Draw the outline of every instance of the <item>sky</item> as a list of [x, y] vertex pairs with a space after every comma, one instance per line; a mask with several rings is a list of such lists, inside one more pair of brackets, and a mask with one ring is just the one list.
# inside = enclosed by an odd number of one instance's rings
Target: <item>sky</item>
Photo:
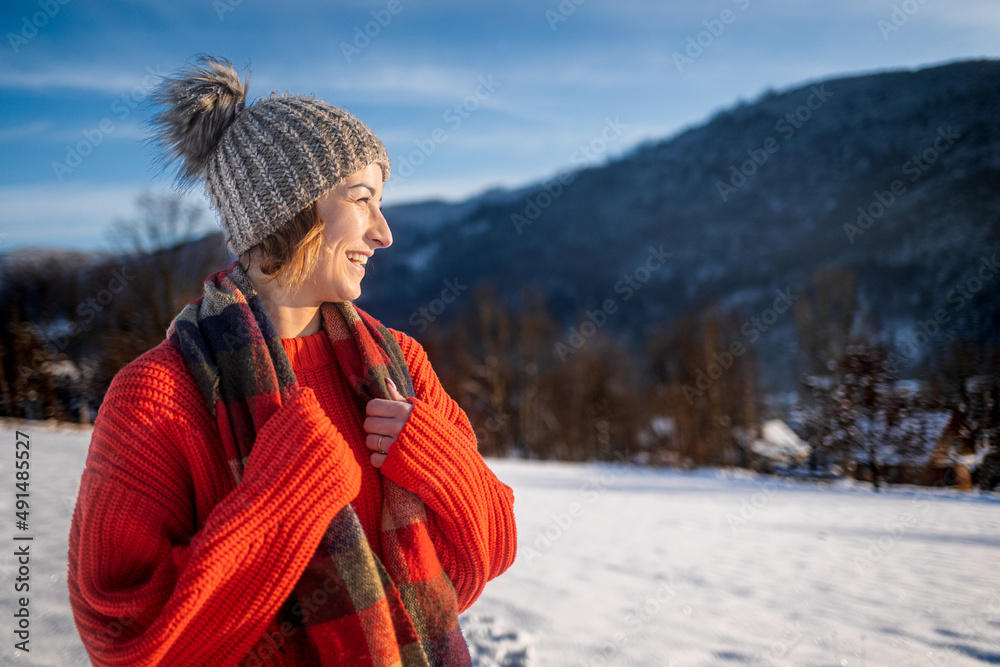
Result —
[[[835, 76], [920, 67], [973, 58], [1000, 58], [1000, 4], [993, 0], [752, 0], [514, 0], [483, 2], [392, 0], [333, 2], [234, 0], [87, 2], [80, 0], [6, 0], [0, 14], [0, 252], [27, 246], [107, 250], [112, 222], [136, 217], [135, 199], [142, 193], [171, 194], [173, 172], [161, 166], [155, 147], [146, 140], [154, 111], [148, 96], [160, 77], [192, 63], [200, 53], [225, 57], [249, 77], [249, 103], [274, 91], [313, 95], [348, 109], [371, 127], [387, 146], [394, 168], [384, 196], [384, 206], [429, 199], [456, 201], [495, 187], [514, 188], [549, 178], [564, 168], [613, 160], [646, 141], [663, 139], [706, 121], [714, 112], [765, 93]], [[207, 206], [201, 187], [183, 195]]]

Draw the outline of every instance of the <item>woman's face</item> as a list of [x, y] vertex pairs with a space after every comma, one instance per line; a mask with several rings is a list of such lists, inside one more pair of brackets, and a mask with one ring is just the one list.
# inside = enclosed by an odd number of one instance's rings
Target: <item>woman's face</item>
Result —
[[320, 258], [304, 285], [319, 302], [353, 301], [361, 295], [361, 281], [365, 274], [365, 265], [376, 248], [387, 248], [392, 242], [392, 235], [380, 209], [382, 197], [383, 173], [380, 164], [374, 163], [348, 177], [345, 181], [317, 200], [318, 213], [325, 224], [322, 231], [326, 252]]

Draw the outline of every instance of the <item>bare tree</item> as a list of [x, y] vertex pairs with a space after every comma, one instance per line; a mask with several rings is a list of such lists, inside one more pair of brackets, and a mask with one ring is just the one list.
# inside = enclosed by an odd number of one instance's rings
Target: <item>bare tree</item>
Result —
[[125, 299], [118, 310], [115, 330], [121, 333], [117, 344], [126, 346], [122, 356], [127, 357], [158, 343], [175, 315], [189, 302], [201, 293], [203, 281], [212, 270], [223, 269], [228, 261], [228, 254], [221, 242], [221, 234], [214, 242], [203, 238], [207, 232], [204, 208], [175, 196], [144, 193], [137, 198], [135, 218], [115, 220], [109, 233], [110, 240], [124, 253], [123, 258], [135, 276], [130, 288], [131, 299]]
[[732, 351], [734, 342], [741, 341], [740, 318], [736, 312], [720, 312], [713, 305], [698, 316], [679, 317], [669, 326], [662, 327], [647, 340], [647, 350], [653, 366], [655, 380], [659, 385], [655, 393], [664, 397], [666, 405], [651, 410], [655, 413], [668, 413], [676, 422], [678, 455], [682, 460], [697, 464], [738, 465], [746, 462], [745, 452], [740, 445], [757, 429], [758, 409], [756, 387], [756, 367], [754, 349], [741, 344], [736, 355]]

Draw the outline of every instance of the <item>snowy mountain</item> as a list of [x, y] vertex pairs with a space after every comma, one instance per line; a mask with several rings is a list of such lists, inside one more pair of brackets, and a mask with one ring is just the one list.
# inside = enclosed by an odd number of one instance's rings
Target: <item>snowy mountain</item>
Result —
[[[711, 303], [739, 309], [748, 321], [774, 303], [776, 291], [795, 298], [817, 268], [848, 267], [856, 271], [860, 295], [875, 330], [899, 336], [941, 308], [954, 310], [951, 326], [961, 326], [962, 314], [1000, 311], [995, 284], [981, 293], [956, 294], [1000, 248], [1000, 61], [980, 60], [923, 69], [839, 78], [806, 84], [721, 111], [704, 123], [660, 142], [650, 143], [607, 165], [569, 172], [528, 190], [455, 204], [431, 203], [386, 210], [397, 244], [377, 262], [362, 303], [390, 324], [404, 329], [414, 308], [438, 296], [446, 279], [469, 285], [494, 283], [512, 297], [524, 286], [541, 288], [558, 318], [568, 325], [585, 309], [615, 297], [622, 306], [608, 325], [638, 340], [658, 324]], [[757, 342], [764, 366], [795, 343], [794, 318], [787, 313]], [[647, 264], [654, 250], [670, 256], [665, 262]], [[771, 378], [787, 386], [788, 377]]]
[[[794, 317], [787, 306], [801, 296], [816, 269], [847, 268], [854, 272], [868, 327], [894, 347], [933, 326], [932, 345], [920, 346], [914, 362], [955, 333], [1000, 345], [1000, 280], [995, 280], [1000, 237], [1000, 61], [980, 60], [955, 63], [916, 71], [899, 71], [811, 82], [721, 111], [703, 123], [664, 140], [645, 144], [611, 163], [560, 172], [549, 181], [511, 191], [489, 190], [462, 202], [427, 201], [386, 208], [396, 243], [373, 258], [361, 304], [391, 326], [421, 335], [420, 308], [436, 304], [435, 315], [447, 320], [469, 304], [476, 286], [490, 284], [515, 301], [523, 287], [541, 290], [553, 315], [566, 327], [580, 324], [584, 311], [615, 300], [605, 328], [637, 344], [658, 327], [707, 308], [733, 311], [745, 335], [738, 342], [756, 347], [762, 384], [770, 391], [796, 390], [798, 344]], [[69, 276], [111, 259], [28, 249], [3, 256], [4, 274], [24, 265]], [[82, 295], [94, 292], [93, 286], [74, 286], [28, 303], [27, 317], [71, 317]], [[224, 265], [218, 234], [199, 243]]]

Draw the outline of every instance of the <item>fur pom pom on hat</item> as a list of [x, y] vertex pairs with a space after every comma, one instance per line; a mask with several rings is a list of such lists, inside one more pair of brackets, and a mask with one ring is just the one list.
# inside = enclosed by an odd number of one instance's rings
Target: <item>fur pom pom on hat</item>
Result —
[[274, 93], [246, 106], [247, 78], [242, 81], [229, 61], [205, 56], [196, 64], [164, 79], [152, 96], [161, 109], [152, 121], [155, 129], [153, 140], [163, 148], [166, 163], [178, 163], [178, 183], [189, 186], [203, 179], [208, 195], [218, 213], [231, 250], [238, 255], [255, 246], [288, 222], [300, 211], [355, 172], [377, 162], [383, 167], [383, 181], [389, 178], [390, 163], [385, 146], [368, 126], [345, 110], [313, 97]]

